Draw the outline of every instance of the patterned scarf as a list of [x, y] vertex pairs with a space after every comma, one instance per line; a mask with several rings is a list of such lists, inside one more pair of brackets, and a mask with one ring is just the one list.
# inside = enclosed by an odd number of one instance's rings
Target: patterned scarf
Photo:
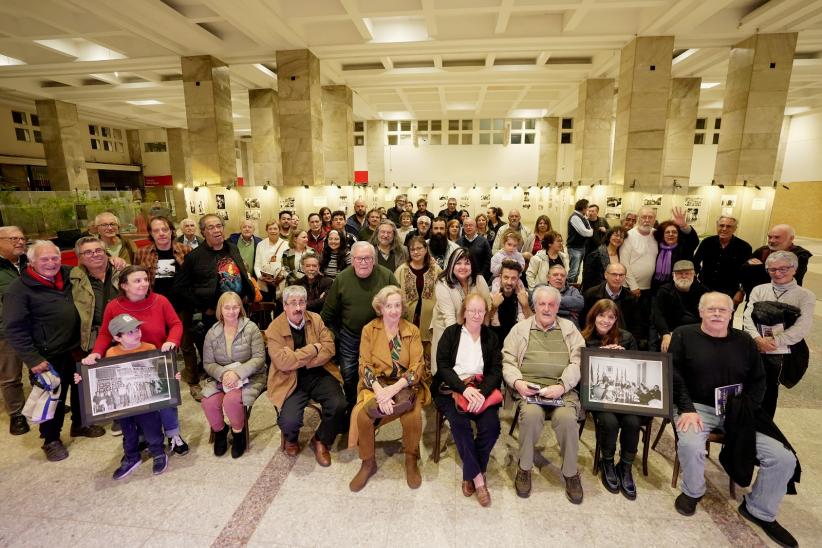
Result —
[[392, 363], [392, 370], [390, 378], [395, 379], [399, 377], [401, 368], [402, 367], [399, 362], [401, 354], [402, 344], [400, 336], [398, 332], [393, 339], [389, 342], [389, 346]]

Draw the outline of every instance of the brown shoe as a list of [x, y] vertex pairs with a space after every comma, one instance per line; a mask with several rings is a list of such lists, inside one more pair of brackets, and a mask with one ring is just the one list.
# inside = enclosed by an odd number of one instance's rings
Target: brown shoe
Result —
[[290, 442], [286, 440], [284, 442], [283, 451], [290, 457], [295, 457], [299, 455], [300, 449], [298, 442]]
[[518, 467], [515, 479], [515, 487], [517, 495], [522, 498], [527, 498], [530, 496], [531, 488], [531, 471], [522, 469]]
[[315, 435], [309, 442], [313, 449], [315, 453], [315, 457], [317, 462], [320, 466], [327, 467], [331, 465], [331, 460], [329, 450], [325, 444], [321, 441]]
[[201, 402], [203, 398], [202, 393], [202, 386], [198, 383], [193, 383], [189, 385], [189, 389], [191, 397], [197, 402]]
[[475, 493], [475, 489], [474, 482], [470, 480], [462, 480], [462, 492], [465, 497], [471, 497]]
[[479, 502], [482, 507], [489, 507], [491, 504], [491, 496], [486, 484], [482, 485], [483, 486], [476, 487], [476, 491], [477, 497]]
[[374, 458], [364, 459], [361, 464], [361, 468], [349, 484], [350, 490], [353, 492], [358, 492], [364, 488], [371, 476], [372, 476], [376, 473], [377, 469], [376, 463]]
[[411, 489], [416, 489], [420, 487], [422, 479], [417, 463], [417, 456], [412, 454], [406, 454], [405, 459], [406, 480], [408, 485]]
[[566, 488], [566, 496], [571, 503], [580, 505], [583, 500], [583, 491], [579, 474], [569, 477], [564, 477]]

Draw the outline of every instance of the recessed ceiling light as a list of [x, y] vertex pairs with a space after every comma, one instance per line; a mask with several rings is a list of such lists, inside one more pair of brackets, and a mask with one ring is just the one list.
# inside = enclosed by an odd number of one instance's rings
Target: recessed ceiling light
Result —
[[69, 39], [33, 40], [37, 44], [75, 58], [78, 61], [101, 61], [123, 59], [127, 57], [116, 50], [114, 50], [83, 38], [68, 38]]
[[363, 18], [363, 22], [373, 36], [372, 43], [388, 43], [417, 42], [430, 40], [426, 24], [424, 17], [385, 17]]
[[408, 111], [382, 111], [377, 113], [379, 117], [384, 120], [406, 120], [413, 119], [414, 115]]
[[719, 86], [719, 82], [702, 82], [700, 87], [702, 88], [700, 89], [710, 89]]
[[163, 104], [162, 102], [157, 100], [150, 99], [148, 100], [134, 100], [126, 101], [126, 103], [137, 106], [143, 106], [158, 105]]
[[0, 66], [20, 65], [27, 64], [23, 61], [3, 54], [0, 54]]

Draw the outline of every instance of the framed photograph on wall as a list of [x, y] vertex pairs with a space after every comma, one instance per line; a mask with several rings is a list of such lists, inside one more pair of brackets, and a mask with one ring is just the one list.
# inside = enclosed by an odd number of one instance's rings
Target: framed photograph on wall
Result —
[[175, 379], [176, 369], [176, 353], [172, 351], [164, 353], [156, 350], [100, 360], [94, 366], [87, 366], [77, 362], [77, 372], [83, 377], [79, 387], [82, 422], [86, 426], [174, 406], [179, 406], [181, 402], [179, 382]]
[[601, 411], [668, 418], [673, 417], [672, 392], [672, 366], [670, 353], [626, 351], [598, 348], [583, 348], [581, 356], [581, 379], [579, 387], [582, 406], [587, 411]]

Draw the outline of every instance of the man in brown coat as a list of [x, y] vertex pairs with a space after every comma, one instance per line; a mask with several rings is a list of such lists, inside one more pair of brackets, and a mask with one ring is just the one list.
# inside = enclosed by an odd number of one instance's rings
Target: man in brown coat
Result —
[[331, 462], [328, 448], [333, 442], [340, 430], [345, 416], [346, 402], [339, 369], [331, 360], [334, 355], [334, 340], [318, 314], [306, 310], [307, 296], [305, 288], [301, 286], [288, 286], [283, 293], [284, 312], [271, 323], [265, 333], [272, 365], [269, 375], [267, 390], [270, 400], [279, 411], [278, 424], [282, 434], [283, 448], [287, 455], [296, 456], [300, 450], [298, 440], [305, 407], [312, 400], [320, 404], [322, 411], [321, 422], [310, 443], [314, 449], [317, 462], [322, 466], [329, 466]]

